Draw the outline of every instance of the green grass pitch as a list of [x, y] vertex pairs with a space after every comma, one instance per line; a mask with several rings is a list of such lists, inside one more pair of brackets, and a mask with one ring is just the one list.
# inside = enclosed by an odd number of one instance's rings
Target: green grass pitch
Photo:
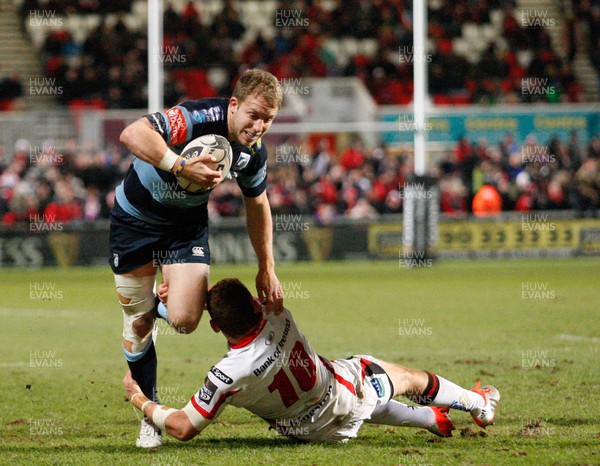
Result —
[[[596, 259], [558, 260], [450, 261], [412, 270], [401, 268], [397, 262], [365, 262], [281, 264], [276, 271], [285, 288], [287, 305], [318, 352], [329, 358], [368, 353], [385, 360], [433, 371], [464, 386], [472, 387], [477, 380], [497, 386], [503, 395], [495, 425], [482, 432], [464, 412], [452, 412], [457, 429], [453, 438], [443, 440], [419, 429], [365, 425], [357, 438], [345, 445], [298, 445], [269, 431], [264, 422], [245, 411], [231, 407], [197, 438], [185, 444], [168, 437], [160, 450], [151, 452], [134, 448], [139, 425], [131, 405], [126, 403], [121, 381], [127, 368], [120, 349], [121, 317], [109, 268], [0, 270], [2, 285], [0, 359], [0, 463], [5, 464], [181, 465], [196, 464], [439, 465], [456, 464], [600, 464], [600, 262]], [[200, 385], [208, 368], [226, 352], [224, 338], [211, 332], [206, 314], [195, 334], [178, 335], [161, 325], [157, 343], [159, 362], [159, 393], [164, 403], [181, 408]], [[235, 275], [253, 288], [255, 265], [214, 265], [211, 280]]]

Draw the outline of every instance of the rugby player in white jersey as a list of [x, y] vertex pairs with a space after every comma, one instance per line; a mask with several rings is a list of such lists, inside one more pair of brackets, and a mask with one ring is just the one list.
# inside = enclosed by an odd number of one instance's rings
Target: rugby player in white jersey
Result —
[[[136, 156], [123, 181], [117, 188], [115, 204], [110, 217], [110, 262], [123, 315], [122, 349], [129, 367], [145, 394], [158, 402], [156, 391], [157, 357], [152, 337], [156, 316], [162, 317], [179, 333], [190, 333], [195, 330], [201, 318], [209, 277], [210, 257], [207, 202], [211, 191], [222, 179], [221, 172], [210, 169], [205, 163], [212, 160], [202, 156], [187, 160], [178, 155], [188, 142], [203, 135], [216, 134], [223, 136], [230, 142], [233, 150], [233, 162], [230, 173], [234, 176], [242, 193], [246, 211], [247, 231], [258, 260], [256, 287], [259, 296], [266, 301], [268, 310], [277, 313], [283, 309], [282, 290], [276, 274], [272, 246], [273, 230], [271, 212], [266, 190], [267, 150], [261, 139], [271, 125], [282, 103], [282, 89], [275, 76], [263, 70], [248, 70], [239, 78], [231, 98], [208, 98], [183, 102], [170, 109], [146, 115], [125, 128], [121, 135], [121, 142]], [[160, 446], [162, 433], [144, 418], [136, 445], [145, 449]], [[173, 294], [168, 307], [156, 302], [154, 287], [158, 267]], [[177, 174], [207, 189], [197, 192], [187, 192], [178, 185]]]
[[[359, 355], [346, 359], [328, 360], [318, 355], [298, 328], [289, 310], [285, 309], [279, 315], [265, 313], [258, 299], [252, 297], [248, 289], [238, 279], [223, 279], [210, 289], [206, 306], [211, 318], [210, 325], [215, 332], [222, 332], [228, 343], [228, 352], [207, 374], [203, 385], [186, 406], [179, 410], [158, 404], [145, 396], [128, 371], [123, 381], [129, 399], [161, 430], [180, 440], [190, 440], [217, 418], [227, 405], [245, 408], [263, 419], [283, 435], [310, 442], [345, 441], [356, 436], [363, 422], [400, 426], [422, 427], [439, 436], [449, 437], [454, 428], [448, 414], [449, 408], [469, 412], [478, 426], [485, 427], [493, 423], [500, 394], [496, 388], [489, 386], [467, 390], [435, 374], [379, 360], [371, 356]], [[391, 398], [402, 395], [423, 406], [408, 406]], [[159, 295], [164, 300], [168, 295], [168, 287], [161, 285]]]

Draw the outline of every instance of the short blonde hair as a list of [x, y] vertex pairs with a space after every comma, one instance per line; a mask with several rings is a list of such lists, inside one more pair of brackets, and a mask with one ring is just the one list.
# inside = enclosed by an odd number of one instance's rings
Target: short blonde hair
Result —
[[283, 93], [279, 82], [275, 76], [268, 72], [256, 69], [252, 69], [244, 72], [237, 82], [233, 94], [241, 103], [249, 96], [256, 94], [265, 98], [269, 105], [278, 109], [282, 106]]

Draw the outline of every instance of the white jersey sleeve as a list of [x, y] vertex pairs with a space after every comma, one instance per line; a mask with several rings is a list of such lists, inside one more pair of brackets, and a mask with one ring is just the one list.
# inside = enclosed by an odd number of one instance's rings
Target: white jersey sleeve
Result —
[[218, 417], [233, 395], [241, 389], [232, 387], [233, 380], [220, 371], [217, 366], [213, 366], [206, 377], [202, 388], [193, 396], [188, 404], [183, 410], [196, 430], [200, 431]]

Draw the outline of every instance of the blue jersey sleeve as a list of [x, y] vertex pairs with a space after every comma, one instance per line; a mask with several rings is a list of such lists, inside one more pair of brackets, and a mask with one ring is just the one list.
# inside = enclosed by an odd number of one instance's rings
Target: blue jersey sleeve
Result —
[[256, 197], [263, 193], [266, 189], [267, 167], [267, 162], [268, 154], [265, 146], [260, 140], [251, 148], [243, 146], [237, 159], [232, 167], [237, 182], [244, 196], [249, 197]]
[[206, 134], [217, 134], [227, 137], [227, 109], [229, 100], [221, 98], [207, 98], [193, 101], [186, 101], [166, 110], [145, 115], [153, 127], [163, 138], [168, 146], [181, 149], [191, 140]]

